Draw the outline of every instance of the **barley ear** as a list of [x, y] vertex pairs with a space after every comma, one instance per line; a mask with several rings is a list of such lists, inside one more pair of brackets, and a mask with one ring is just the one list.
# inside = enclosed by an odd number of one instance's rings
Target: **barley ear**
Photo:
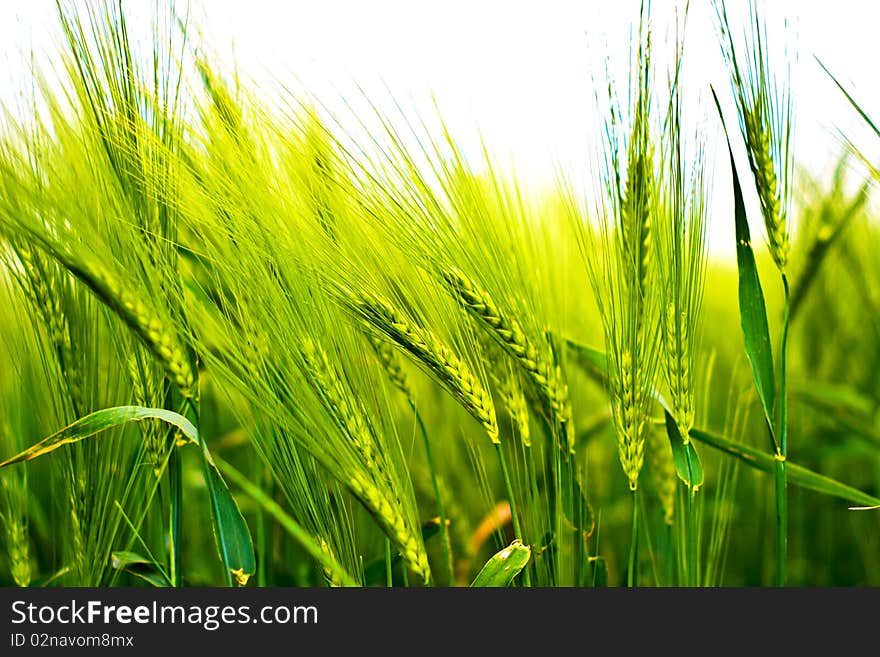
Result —
[[388, 302], [374, 295], [359, 293], [353, 295], [349, 300], [351, 306], [372, 329], [381, 332], [408, 353], [457, 399], [468, 412], [483, 425], [491, 442], [499, 445], [498, 429], [494, 406], [491, 397], [477, 377], [473, 375], [468, 365], [430, 331], [417, 325]]
[[[316, 392], [322, 399], [342, 433], [347, 436], [369, 475], [355, 475], [347, 484], [352, 493], [362, 501], [391, 539], [398, 545], [407, 564], [427, 582], [430, 578], [430, 570], [422, 542], [398, 510], [402, 504], [393, 492], [397, 489], [385, 463], [383, 453], [376, 449], [377, 443], [363, 409], [343, 383], [339, 373], [335, 370], [322, 347], [310, 338], [304, 338], [301, 345], [301, 353], [310, 379]], [[392, 492], [393, 499], [389, 500], [388, 491]]]
[[197, 378], [187, 349], [179, 338], [171, 322], [159, 308], [151, 305], [149, 298], [127, 281], [96, 261], [73, 256], [61, 250], [53, 250], [53, 254], [69, 271], [90, 288], [99, 299], [128, 325], [133, 332], [154, 355], [165, 371], [169, 379], [179, 390], [182, 396], [188, 398], [197, 398], [196, 382]]
[[505, 352], [515, 361], [532, 384], [546, 409], [550, 419], [559, 430], [566, 448], [573, 453], [574, 449], [574, 434], [571, 408], [567, 384], [564, 383], [561, 368], [553, 362], [550, 354], [541, 354], [528, 338], [518, 322], [504, 314], [486, 291], [481, 289], [459, 269], [451, 269], [443, 272], [442, 276], [459, 301], [473, 318], [488, 331]]
[[401, 361], [393, 346], [386, 340], [378, 337], [371, 333], [368, 333], [367, 337], [390, 382], [404, 394], [408, 399], [412, 399], [412, 391], [410, 387]]

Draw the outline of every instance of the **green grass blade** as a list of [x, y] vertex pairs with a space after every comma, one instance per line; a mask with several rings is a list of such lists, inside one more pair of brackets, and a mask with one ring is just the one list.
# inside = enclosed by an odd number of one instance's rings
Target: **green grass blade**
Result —
[[772, 420], [775, 403], [775, 387], [774, 364], [764, 297], [755, 260], [740, 182], [730, 142], [719, 101], [713, 89], [713, 95], [726, 136], [732, 173], [733, 187], [736, 248], [739, 284], [738, 288], [741, 323], [747, 355], [753, 372], [753, 376], [773, 443], [776, 450], [776, 443]]
[[664, 407], [665, 424], [672, 451], [676, 473], [683, 482], [689, 486], [696, 489], [702, 485], [704, 478], [701, 462], [692, 440], [685, 444], [679, 431], [677, 424], [669, 412]]
[[139, 578], [155, 587], [167, 587], [171, 586], [171, 582], [159, 566], [159, 565], [143, 556], [131, 551], [118, 551], [111, 554], [111, 564], [114, 569], [127, 572]]
[[[788, 483], [806, 489], [864, 506], [880, 505], [880, 499], [857, 489], [788, 461], [786, 465]], [[772, 455], [711, 432], [693, 429], [690, 434], [693, 439], [734, 457], [751, 467], [764, 472], [775, 473], [777, 459]]]
[[243, 584], [255, 571], [255, 557], [249, 531], [240, 510], [214, 463], [205, 443], [201, 440], [197, 429], [188, 419], [177, 413], [165, 409], [134, 406], [122, 406], [99, 410], [78, 420], [20, 453], [0, 463], [0, 468], [17, 463], [28, 461], [49, 453], [62, 446], [82, 441], [106, 430], [146, 419], [159, 419], [179, 429], [188, 440], [201, 448], [205, 471], [205, 478], [211, 498], [214, 529], [220, 555], [228, 572], [235, 577], [238, 583]]
[[844, 95], [848, 101], [860, 116], [878, 137], [880, 137], [880, 130], [874, 122], [862, 108], [850, 93], [843, 85], [817, 57], [816, 61]]
[[158, 408], [147, 408], [136, 406], [121, 406], [100, 410], [83, 417], [32, 446], [0, 463], [0, 468], [22, 462], [26, 462], [53, 451], [62, 446], [75, 443], [91, 437], [103, 431], [129, 423], [150, 419], [159, 419], [179, 429], [184, 436], [193, 442], [199, 443], [199, 436], [196, 427], [186, 418], [175, 412]]
[[513, 543], [496, 554], [487, 562], [473, 581], [470, 587], [506, 587], [510, 585], [515, 577], [523, 570], [528, 563], [531, 556], [531, 550], [529, 546], [524, 545], [516, 539]]

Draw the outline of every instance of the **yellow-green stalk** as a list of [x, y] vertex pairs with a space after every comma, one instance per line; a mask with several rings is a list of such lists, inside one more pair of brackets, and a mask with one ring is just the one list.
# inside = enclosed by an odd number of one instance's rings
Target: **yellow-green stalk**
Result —
[[632, 524], [627, 584], [634, 587], [638, 580], [639, 477], [643, 464], [657, 363], [660, 319], [656, 275], [652, 255], [657, 221], [657, 171], [652, 114], [651, 44], [649, 3], [641, 2], [637, 46], [631, 65], [627, 112], [620, 111], [609, 85], [609, 107], [605, 118], [603, 150], [599, 181], [603, 189], [598, 210], [601, 218], [597, 241], [589, 227], [579, 227], [580, 244], [585, 256], [604, 330], [609, 373], [607, 382], [620, 462], [632, 493]]
[[779, 348], [777, 407], [773, 411], [771, 438], [776, 450], [777, 581], [780, 586], [786, 583], [788, 526], [787, 474], [786, 467], [788, 438], [787, 405], [787, 345], [790, 316], [790, 292], [787, 274], [790, 246], [788, 212], [791, 202], [791, 181], [793, 173], [793, 159], [790, 147], [793, 125], [792, 96], [790, 90], [776, 76], [770, 62], [766, 27], [752, 0], [750, 4], [750, 29], [744, 44], [745, 54], [737, 48], [727, 14], [724, 0], [716, 0], [715, 8], [721, 35], [722, 50], [729, 69], [740, 125], [761, 210], [769, 250], [780, 274], [784, 294], [782, 326]]

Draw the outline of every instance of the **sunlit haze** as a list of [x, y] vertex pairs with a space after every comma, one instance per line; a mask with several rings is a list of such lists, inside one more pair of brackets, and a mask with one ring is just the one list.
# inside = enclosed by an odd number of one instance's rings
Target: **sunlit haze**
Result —
[[[262, 94], [273, 94], [281, 87], [309, 90], [333, 113], [345, 114], [347, 100], [369, 98], [382, 110], [391, 109], [392, 99], [414, 114], [433, 114], [433, 96], [450, 130], [477, 161], [480, 133], [498, 160], [513, 164], [524, 183], [532, 189], [550, 185], [559, 166], [586, 191], [595, 142], [594, 81], [602, 79], [605, 59], [618, 83], [626, 82], [631, 31], [638, 16], [638, 1], [531, 2], [452, 0], [444, 2], [356, 1], [290, 2], [262, 0], [193, 0], [189, 5], [190, 18], [209, 47], [231, 69], [233, 62], [241, 78], [257, 83]], [[763, 3], [771, 45], [788, 48], [796, 118], [796, 160], [819, 175], [827, 174], [842, 146], [838, 131], [860, 140], [872, 154], [877, 146], [814, 58], [818, 58], [854, 91], [866, 111], [880, 115], [880, 87], [876, 83], [876, 43], [877, 3], [865, 1], [776, 0]], [[38, 63], [51, 63], [59, 42], [54, 0], [5, 0], [0, 6], [0, 44], [6, 69], [0, 74], [0, 90], [7, 101], [28, 81], [30, 52]], [[720, 124], [708, 101], [710, 84], [720, 91], [733, 118], [729, 86], [718, 47], [714, 11], [709, 0], [692, 1], [686, 36], [687, 90], [691, 103], [701, 102], [712, 149], [719, 145]], [[718, 150], [711, 151], [714, 173], [711, 248], [717, 254], [729, 253], [731, 230], [729, 168]], [[669, 34], [676, 2], [654, 2], [655, 48], [659, 57], [673, 47]], [[152, 2], [128, 2], [134, 28], [147, 29]], [[746, 25], [748, 2], [728, 3], [733, 25]], [[185, 3], [176, 2], [179, 13], [186, 14]]]

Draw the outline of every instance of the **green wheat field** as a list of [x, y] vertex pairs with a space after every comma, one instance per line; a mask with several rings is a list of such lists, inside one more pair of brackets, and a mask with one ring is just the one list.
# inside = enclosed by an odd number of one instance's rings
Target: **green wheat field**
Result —
[[[744, 24], [732, 22], [722, 0], [711, 2], [716, 44], [727, 66], [729, 85], [703, 90], [683, 73], [690, 52], [684, 2], [675, 38], [655, 38], [649, 2], [632, 19], [633, 45], [627, 80], [593, 75], [602, 121], [585, 162], [593, 176], [587, 194], [561, 169], [552, 189], [541, 192], [499, 165], [490, 149], [469, 158], [440, 115], [390, 114], [367, 97], [368, 113], [333, 114], [291, 92], [279, 104], [216, 64], [194, 25], [158, 1], [150, 44], [134, 44], [122, 3], [59, 3], [56, 17], [65, 40], [53, 71], [32, 69], [27, 100], [5, 99], [0, 125], [0, 584], [8, 586], [880, 586], [880, 435], [880, 229], [870, 200], [880, 173], [863, 153], [877, 144], [845, 142], [833, 176], [809, 176], [793, 155], [793, 95], [782, 45], [771, 41], [758, 2]], [[870, 138], [880, 134], [841, 70], [824, 72]], [[714, 170], [723, 171], [732, 204], [718, 213], [709, 195]], [[708, 255], [709, 226], [737, 250], [735, 262]], [[693, 117], [687, 101], [695, 93], [707, 98], [705, 115]]]

